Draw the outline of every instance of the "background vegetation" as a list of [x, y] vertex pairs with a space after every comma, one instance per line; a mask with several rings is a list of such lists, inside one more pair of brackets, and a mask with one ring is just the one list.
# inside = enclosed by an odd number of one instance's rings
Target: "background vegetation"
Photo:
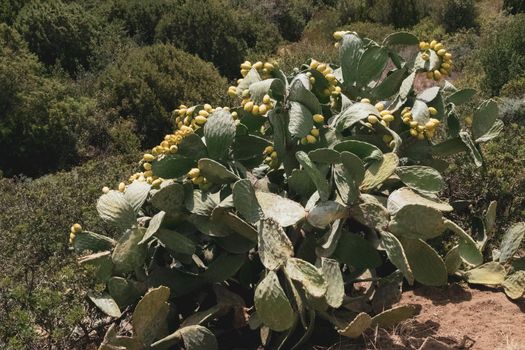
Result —
[[[502, 135], [485, 149], [485, 170], [475, 170], [458, 158], [448, 172], [450, 196], [468, 211], [481, 212], [490, 200], [499, 200], [499, 229], [525, 216], [525, 147], [521, 141], [525, 135], [525, 18], [523, 1], [453, 0], [426, 1], [416, 0], [275, 0], [265, 1], [243, 0], [87, 0], [0, 0], [0, 172], [5, 178], [0, 181], [0, 341], [0, 348], [13, 349], [38, 348], [82, 348], [98, 341], [104, 324], [85, 300], [85, 292], [92, 283], [89, 277], [78, 270], [67, 248], [69, 225], [74, 221], [105, 231], [95, 214], [94, 204], [103, 185], [114, 186], [134, 171], [139, 152], [155, 144], [172, 126], [171, 112], [178, 104], [208, 101], [216, 105], [229, 103], [221, 99], [230, 81], [239, 77], [238, 66], [243, 60], [275, 59], [285, 71], [293, 69], [310, 57], [337, 62], [337, 51], [332, 47], [331, 34], [336, 29], [354, 30], [378, 41], [396, 28], [403, 28], [425, 39], [439, 38], [454, 53], [456, 70], [452, 78], [457, 87], [474, 87], [484, 91], [479, 99], [493, 96], [498, 99], [506, 126]], [[466, 108], [460, 116], [465, 117], [470, 113]]]

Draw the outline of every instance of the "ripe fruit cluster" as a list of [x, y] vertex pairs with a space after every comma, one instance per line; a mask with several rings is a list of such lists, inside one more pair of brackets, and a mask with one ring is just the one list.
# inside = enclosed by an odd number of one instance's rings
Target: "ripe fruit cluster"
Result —
[[269, 167], [274, 169], [278, 168], [279, 165], [278, 156], [277, 152], [274, 150], [273, 146], [267, 146], [263, 151], [263, 155], [265, 156], [264, 163], [268, 165]]
[[198, 185], [199, 186], [201, 190], [205, 190], [209, 188], [211, 185], [205, 177], [201, 175], [200, 169], [198, 168], [193, 168], [187, 173], [187, 177], [191, 180], [194, 185]]
[[81, 225], [77, 223], [76, 223], [71, 226], [70, 231], [69, 240], [69, 244], [72, 244], [76, 236], [76, 234], [82, 232], [83, 230]]
[[[308, 67], [312, 70], [316, 70], [322, 74], [329, 84], [327, 88], [322, 91], [323, 95], [327, 96], [331, 95], [335, 97], [341, 95], [341, 87], [337, 85], [338, 83], [335, 75], [333, 69], [328, 65], [330, 64], [320, 62], [314, 59], [312, 59]], [[310, 83], [313, 85], [317, 82], [311, 72], [307, 72], [306, 74], [309, 78]]]
[[433, 39], [430, 43], [423, 41], [419, 43], [419, 47], [421, 52], [422, 52], [421, 57], [424, 61], [429, 61], [431, 53], [430, 50], [433, 50], [440, 59], [440, 64], [439, 68], [432, 71], [427, 72], [427, 78], [433, 80], [438, 81], [444, 77], [449, 75], [452, 68], [453, 63], [452, 58], [452, 54], [445, 49], [442, 43], [441, 43]]
[[209, 115], [215, 111], [210, 104], [205, 104], [202, 108], [198, 108], [198, 110], [196, 106], [189, 107], [189, 108], [184, 105], [180, 105], [179, 108], [174, 110], [173, 114], [175, 117], [175, 123], [178, 129], [182, 129], [182, 126], [190, 126], [194, 131], [201, 127], [205, 124]]
[[[412, 114], [410, 107], [406, 107], [401, 111], [402, 119], [404, 123], [410, 126], [410, 135], [420, 140], [424, 140], [426, 136], [426, 138], [430, 140], [434, 135], [436, 129], [440, 123], [439, 119], [431, 118], [427, 121], [425, 125], [420, 125], [417, 121], [413, 121]], [[437, 115], [438, 111], [433, 107], [428, 107], [429, 115], [433, 116]]]
[[243, 101], [242, 99], [241, 105], [245, 111], [250, 113], [255, 116], [265, 116], [274, 106], [271, 100], [271, 98], [268, 94], [264, 95], [262, 101], [263, 103], [259, 105], [254, 102], [251, 98], [250, 93], [248, 89], [247, 89], [242, 92]]
[[251, 69], [254, 68], [256, 69], [263, 80], [268, 79], [272, 77], [272, 72], [275, 68], [275, 63], [259, 61], [253, 64], [249, 61], [244, 61], [240, 66], [241, 70], [240, 71], [242, 77], [247, 77], [246, 76]]

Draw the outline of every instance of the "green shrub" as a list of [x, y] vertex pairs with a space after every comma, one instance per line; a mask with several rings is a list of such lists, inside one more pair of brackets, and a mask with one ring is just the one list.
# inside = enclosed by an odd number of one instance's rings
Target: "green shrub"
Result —
[[155, 29], [161, 18], [164, 14], [175, 11], [178, 1], [170, 0], [151, 0], [147, 1], [137, 0], [112, 0], [106, 15], [109, 21], [115, 21], [123, 24], [123, 26], [128, 35], [135, 38], [140, 43], [152, 44], [155, 36]]
[[477, 27], [476, 17], [477, 17], [475, 1], [473, 0], [445, 0], [442, 6], [440, 16], [440, 24], [441, 22], [447, 32], [453, 32], [463, 28], [467, 29]]
[[485, 74], [485, 85], [488, 91], [493, 95], [497, 95], [502, 87], [509, 81], [525, 75], [525, 37], [523, 34], [525, 31], [525, 14], [519, 14], [502, 20], [497, 26], [495, 24], [493, 31], [489, 32], [483, 40], [480, 54], [480, 58]]
[[503, 96], [516, 98], [525, 97], [525, 76], [521, 76], [506, 83], [502, 88], [500, 92], [502, 97]]
[[503, 3], [503, 8], [510, 12], [508, 13], [514, 14], [521, 13], [525, 12], [525, 2], [522, 0], [504, 0]]
[[444, 27], [440, 24], [436, 23], [436, 21], [429, 16], [425, 17], [418, 23], [411, 28], [410, 27], [410, 32], [417, 36], [421, 38], [444, 38], [446, 34]]
[[2, 238], [0, 242], [0, 343], [1, 349], [41, 349], [49, 347], [61, 349], [84, 349], [93, 339], [82, 335], [83, 331], [100, 330], [97, 325], [98, 318], [92, 307], [86, 303], [86, 289], [94, 286], [90, 277], [80, 269], [69, 253], [67, 244], [69, 224], [73, 220], [111, 234], [111, 230], [99, 222], [94, 204], [101, 191], [102, 186], [114, 187], [136, 168], [137, 153], [126, 156], [111, 157], [89, 162], [68, 172], [61, 172], [34, 180], [22, 179], [0, 179], [0, 231]]
[[421, 4], [422, 2], [418, 0], [342, 0], [337, 5], [341, 23], [346, 24], [357, 21], [371, 21], [384, 24], [392, 25], [397, 28], [412, 26], [418, 23], [420, 19], [424, 17], [427, 13], [427, 8]]
[[16, 21], [16, 27], [28, 43], [30, 48], [45, 65], [52, 65], [57, 63], [71, 74], [75, 73], [79, 66], [87, 68], [90, 56], [99, 34], [99, 24], [95, 18], [80, 5], [76, 3], [65, 3], [60, 0], [38, 1], [31, 2], [21, 10]]
[[12, 25], [16, 18], [19, 12], [26, 3], [30, 2], [30, 0], [0, 0], [0, 23], [6, 23]]
[[100, 107], [105, 110], [106, 117], [113, 124], [122, 118], [132, 120], [136, 126], [133, 131], [139, 138], [144, 148], [149, 147], [171, 129], [172, 124], [171, 111], [181, 103], [189, 103], [200, 100], [207, 100], [215, 104], [223, 102], [219, 97], [227, 88], [225, 79], [221, 77], [211, 64], [204, 62], [198, 58], [166, 44], [158, 44], [148, 47], [132, 49], [118, 61], [108, 66], [101, 75], [98, 82]]

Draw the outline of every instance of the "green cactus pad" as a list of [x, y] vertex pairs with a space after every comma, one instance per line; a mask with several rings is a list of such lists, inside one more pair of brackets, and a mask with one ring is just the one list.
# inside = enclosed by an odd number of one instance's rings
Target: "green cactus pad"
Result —
[[394, 326], [418, 314], [418, 308], [414, 305], [401, 305], [388, 310], [386, 310], [373, 317], [371, 321], [371, 327], [375, 327], [378, 326], [384, 328], [389, 328]]
[[144, 243], [156, 233], [160, 228], [166, 214], [164, 211], [160, 211], [152, 217], [147, 228], [145, 233], [141, 240], [138, 244], [142, 244]]
[[366, 169], [365, 174], [363, 181], [360, 186], [361, 191], [368, 191], [373, 189], [379, 186], [393, 174], [397, 167], [399, 163], [399, 159], [395, 153], [388, 153], [383, 156], [382, 160], [376, 161], [374, 162]]
[[296, 258], [290, 258], [286, 261], [285, 270], [287, 275], [293, 280], [301, 283], [308, 294], [309, 294], [315, 298], [320, 298], [324, 296], [327, 291], [327, 283], [320, 271], [315, 266], [304, 260]]
[[138, 303], [133, 313], [132, 323], [134, 335], [146, 345], [150, 345], [156, 340], [167, 335], [167, 324], [166, 320], [169, 310], [168, 299], [170, 295], [170, 289], [162, 286], [157, 288], [149, 290]]
[[312, 209], [307, 213], [307, 219], [308, 223], [315, 227], [323, 229], [334, 221], [340, 219], [342, 219], [348, 216], [348, 209], [344, 206], [334, 201], [326, 201], [318, 204]]
[[417, 193], [408, 187], [404, 187], [396, 190], [392, 192], [388, 198], [387, 208], [392, 216], [400, 209], [404, 206], [408, 204], [418, 204], [430, 207], [443, 212], [449, 212], [453, 210], [453, 209], [448, 203], [441, 201], [437, 198], [433, 196], [425, 196]]
[[[386, 229], [389, 223], [390, 216], [386, 208], [377, 202], [378, 201], [372, 201], [366, 201], [357, 205], [352, 206], [350, 209], [350, 216], [357, 221], [364, 225], [378, 229]], [[370, 197], [362, 197], [367, 199]]]
[[442, 259], [433, 248], [421, 239], [416, 240], [404, 238], [400, 240], [402, 244], [408, 261], [413, 272], [414, 278], [417, 281], [425, 285], [434, 286], [441, 286], [447, 284], [447, 270], [445, 264]]
[[73, 242], [73, 246], [77, 252], [89, 251], [94, 252], [106, 251], [111, 249], [116, 245], [116, 241], [110, 238], [93, 232], [87, 231], [83, 231], [76, 234]]
[[474, 139], [477, 139], [485, 135], [492, 127], [496, 121], [498, 116], [498, 107], [497, 103], [493, 100], [485, 100], [474, 112], [472, 126], [472, 134]]
[[79, 265], [84, 266], [89, 266], [93, 268], [95, 276], [99, 281], [105, 281], [111, 277], [112, 272], [113, 268], [113, 264], [111, 258], [111, 251], [103, 251], [78, 258]]
[[308, 157], [313, 161], [317, 163], [321, 163], [330, 164], [339, 163], [341, 160], [340, 153], [332, 149], [326, 148], [318, 148], [308, 153]]
[[132, 304], [138, 300], [142, 295], [146, 288], [141, 288], [139, 284], [132, 280], [127, 279], [120, 277], [112, 277], [107, 281], [107, 285], [109, 293], [118, 305], [122, 308]]
[[303, 198], [307, 198], [313, 194], [316, 190], [315, 184], [313, 183], [308, 174], [304, 170], [294, 169], [291, 174], [288, 178], [288, 186], [291, 192], [301, 196]]
[[137, 339], [132, 337], [124, 336], [118, 336], [115, 328], [115, 324], [112, 324], [107, 331], [101, 344], [98, 350], [144, 350], [144, 345]]
[[162, 188], [154, 194], [151, 198], [151, 204], [156, 208], [170, 214], [178, 213], [183, 209], [184, 205], [185, 193], [184, 188], [181, 184], [177, 183], [172, 183]]
[[[354, 154], [364, 161], [380, 161], [383, 157], [383, 152], [376, 146], [369, 143], [363, 141], [353, 140], [345, 140], [335, 145], [334, 148], [337, 151], [341, 152], [341, 153], [346, 151]], [[372, 108], [376, 111], [373, 113], [378, 113], [372, 105]]]
[[107, 315], [111, 317], [117, 318], [121, 316], [121, 312], [116, 302], [108, 293], [96, 294], [89, 292], [88, 297], [93, 303], [96, 306], [103, 312]]
[[525, 234], [525, 222], [522, 222], [515, 224], [508, 228], [503, 237], [501, 242], [500, 249], [501, 253], [499, 257], [499, 262], [505, 262], [513, 256], [520, 246]]
[[355, 270], [361, 270], [367, 268], [374, 268], [381, 265], [381, 259], [377, 251], [369, 241], [357, 234], [347, 232], [343, 232], [339, 238], [336, 250], [333, 254], [333, 257], [342, 262], [350, 266]]
[[133, 181], [133, 184], [128, 185], [124, 193], [124, 197], [132, 207], [137, 214], [138, 212], [146, 200], [152, 186], [145, 182]]
[[297, 160], [308, 174], [315, 185], [322, 201], [328, 200], [330, 193], [330, 187], [326, 179], [305, 152], [300, 151], [295, 154]]
[[343, 329], [338, 330], [338, 333], [343, 336], [350, 338], [357, 338], [361, 336], [364, 332], [367, 329], [371, 326], [372, 322], [372, 318], [365, 312], [360, 313]]
[[385, 231], [381, 231], [381, 243], [386, 252], [389, 259], [402, 273], [411, 286], [414, 282], [414, 274], [411, 268], [404, 250], [403, 246], [397, 237], [389, 232]]
[[159, 177], [167, 179], [176, 179], [187, 174], [189, 170], [195, 166], [195, 160], [189, 157], [184, 156], [177, 154], [172, 155], [168, 155], [160, 159], [153, 162], [152, 167], [153, 175]]
[[258, 316], [264, 324], [271, 329], [278, 332], [284, 331], [291, 328], [295, 320], [294, 312], [286, 295], [280, 284], [276, 273], [272, 271], [269, 271], [265, 278], [259, 283], [255, 290], [254, 301], [256, 310]]
[[321, 258], [321, 267], [322, 273], [327, 283], [327, 290], [325, 298], [326, 298], [327, 304], [334, 308], [338, 308], [342, 305], [344, 296], [345, 294], [343, 277], [340, 268], [339, 264], [336, 260], [327, 258]]
[[286, 227], [297, 224], [297, 223], [305, 218], [306, 213], [303, 207], [299, 203], [272, 193], [263, 192], [257, 191], [256, 196], [257, 200], [265, 216], [273, 219], [279, 223], [282, 227]]
[[174, 252], [187, 255], [191, 255], [195, 252], [196, 248], [194, 241], [184, 235], [173, 230], [163, 229], [159, 229], [155, 235], [161, 243], [169, 249], [174, 251]]
[[461, 257], [459, 251], [459, 245], [455, 246], [449, 250], [444, 259], [448, 274], [452, 275], [456, 273], [460, 267], [462, 262]]
[[112, 260], [114, 264], [114, 271], [119, 274], [131, 272], [144, 263], [146, 255], [147, 246], [138, 244], [142, 239], [145, 233], [145, 229], [141, 228], [134, 228], [127, 230], [119, 240], [112, 254]]
[[488, 262], [476, 268], [470, 270], [465, 273], [465, 277], [469, 283], [477, 284], [492, 285], [497, 285], [502, 284], [505, 279], [507, 273], [504, 267], [500, 263], [496, 262]]
[[439, 193], [444, 187], [445, 183], [440, 173], [432, 167], [426, 166], [401, 166], [396, 169], [396, 173], [404, 184], [417, 191], [424, 193]]
[[134, 210], [130, 203], [126, 199], [123, 193], [112, 190], [98, 198], [97, 206], [97, 210], [101, 219], [115, 226], [120, 229], [126, 229], [130, 227], [135, 223], [136, 219]]
[[290, 240], [280, 225], [273, 218], [268, 218], [261, 221], [259, 228], [258, 239], [258, 246], [259, 256], [263, 265], [270, 270], [275, 270], [283, 266], [286, 262], [293, 254], [293, 246]]
[[239, 180], [238, 176], [234, 174], [221, 164], [211, 159], [203, 158], [198, 161], [198, 167], [202, 175], [210, 182], [214, 184], [222, 184], [231, 183]]
[[256, 196], [255, 191], [249, 179], [243, 179], [236, 182], [233, 186], [232, 190], [235, 207], [239, 212], [248, 222], [253, 224], [257, 222], [264, 217], [264, 213], [259, 204]]
[[502, 283], [504, 290], [508, 297], [512, 299], [518, 299], [524, 294], [525, 290], [525, 271], [517, 271], [509, 275], [508, 275]]
[[208, 268], [202, 275], [203, 278], [211, 283], [217, 283], [225, 281], [235, 275], [239, 270], [245, 262], [246, 256], [244, 255], [235, 255], [223, 254], [213, 261], [208, 267]]
[[459, 243], [458, 252], [463, 261], [471, 265], [477, 266], [483, 263], [483, 256], [476, 243], [473, 238], [469, 235], [455, 223], [447, 219], [445, 223], [446, 228], [450, 230], [459, 236]]
[[401, 208], [392, 218], [389, 224], [389, 231], [396, 235], [411, 239], [421, 239], [425, 240], [436, 237], [442, 234], [445, 229], [445, 225], [443, 217], [440, 211], [428, 206], [417, 204], [408, 204]]
[[235, 121], [232, 117], [230, 112], [223, 109], [214, 112], [208, 119], [204, 127], [204, 135], [209, 155], [213, 159], [220, 160], [224, 158], [228, 152], [229, 147], [232, 145], [235, 137], [236, 129]]

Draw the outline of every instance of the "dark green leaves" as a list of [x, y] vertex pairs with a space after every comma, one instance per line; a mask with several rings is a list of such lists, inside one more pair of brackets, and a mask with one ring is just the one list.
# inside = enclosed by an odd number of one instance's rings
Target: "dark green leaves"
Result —
[[236, 182], [233, 186], [232, 193], [233, 191], [233, 200], [236, 208], [247, 221], [253, 224], [260, 220], [264, 215], [264, 214], [257, 200], [254, 189], [251, 183], [248, 179], [243, 179]]
[[365, 50], [360, 59], [359, 62], [357, 74], [357, 82], [364, 85], [378, 77], [384, 69], [388, 60], [388, 52], [385, 48], [378, 46], [372, 46]]
[[318, 192], [322, 201], [328, 200], [330, 193], [330, 187], [326, 179], [319, 170], [313, 163], [306, 153], [302, 151], [296, 152], [296, 157], [299, 162], [303, 167], [310, 177], [316, 186]]
[[173, 179], [178, 178], [187, 174], [190, 169], [194, 167], [195, 161], [191, 158], [185, 156], [174, 154], [176, 155], [169, 155], [157, 161], [154, 161], [152, 171], [155, 176], [167, 179]]
[[203, 158], [198, 161], [198, 166], [202, 175], [208, 179], [211, 183], [218, 184], [224, 184], [234, 182], [239, 180], [238, 176], [229, 171], [226, 167], [219, 163], [211, 159]]
[[304, 105], [298, 102], [291, 101], [290, 104], [289, 116], [290, 118], [289, 122], [288, 129], [291, 135], [295, 137], [300, 138], [304, 137], [309, 134], [313, 126], [312, 112]]
[[473, 138], [477, 139], [481, 137], [491, 129], [496, 120], [498, 116], [498, 107], [495, 101], [491, 100], [487, 100], [482, 103], [474, 112], [472, 127]]
[[284, 331], [292, 327], [295, 317], [293, 310], [287, 297], [279, 282], [276, 272], [269, 271], [265, 278], [259, 283], [255, 291], [254, 300], [256, 310], [258, 316], [266, 326], [275, 331], [279, 332]]
[[356, 79], [356, 74], [362, 52], [363, 42], [355, 33], [351, 33], [343, 36], [341, 43], [340, 52], [340, 57], [342, 72], [344, 83], [347, 87], [351, 86]]
[[433, 168], [426, 166], [402, 166], [396, 168], [396, 173], [406, 185], [418, 191], [425, 193], [439, 193], [443, 188], [445, 183], [440, 173]]

